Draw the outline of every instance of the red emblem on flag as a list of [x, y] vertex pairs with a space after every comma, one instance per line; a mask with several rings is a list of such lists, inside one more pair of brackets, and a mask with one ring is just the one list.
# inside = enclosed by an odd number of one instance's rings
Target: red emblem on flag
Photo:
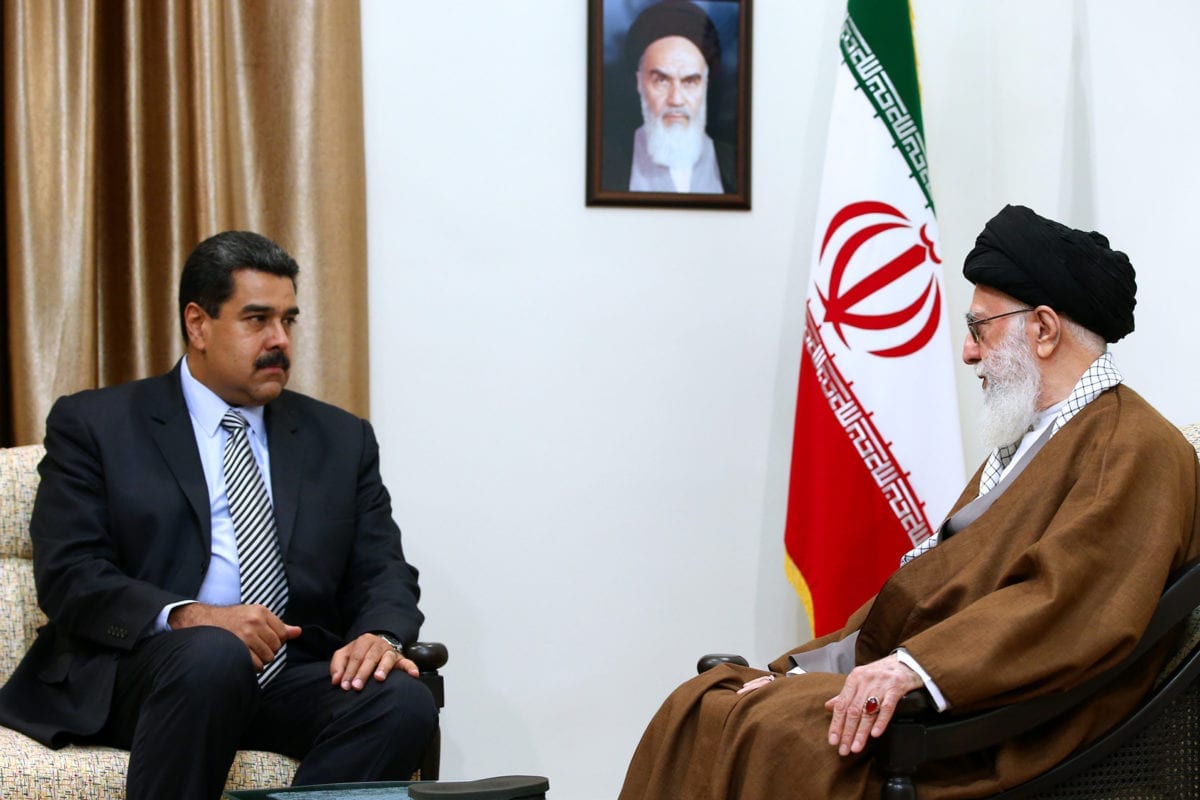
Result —
[[829, 244], [839, 229], [852, 223], [859, 225], [845, 240], [836, 252], [826, 293], [817, 292], [825, 308], [824, 321], [831, 325], [844, 345], [851, 347], [843, 328], [877, 331], [899, 330], [927, 312], [923, 323], [906, 341], [867, 351], [873, 355], [890, 358], [901, 357], [918, 352], [933, 338], [940, 322], [940, 289], [935, 268], [928, 269], [929, 277], [922, 290], [919, 283], [915, 299], [904, 306], [883, 311], [862, 309], [882, 291], [891, 287], [928, 262], [935, 266], [941, 262], [923, 224], [916, 232], [918, 241], [881, 264], [858, 265], [852, 272], [859, 277], [849, 285], [845, 285], [848, 271], [861, 247], [885, 232], [902, 228], [912, 230], [916, 227], [902, 212], [890, 205], [875, 201], [863, 201], [847, 205], [834, 215], [825, 232], [819, 258], [823, 261]]

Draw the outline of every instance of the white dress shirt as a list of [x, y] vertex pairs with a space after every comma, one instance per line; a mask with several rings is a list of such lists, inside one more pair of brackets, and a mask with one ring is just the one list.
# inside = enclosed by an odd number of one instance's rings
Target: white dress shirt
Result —
[[[223, 463], [224, 446], [229, 434], [219, 423], [230, 406], [190, 374], [186, 357], [182, 360], [180, 370], [183, 395], [192, 424], [208, 490], [212, 532], [211, 541], [211, 559], [195, 601], [213, 605], [237, 605], [240, 601], [240, 576], [235, 534], [226, 496]], [[270, 475], [269, 451], [267, 445], [263, 406], [237, 408], [248, 423], [249, 442], [273, 507], [273, 496]], [[156, 620], [154, 632], [169, 631], [167, 619], [172, 608], [194, 601], [182, 601], [165, 606]]]

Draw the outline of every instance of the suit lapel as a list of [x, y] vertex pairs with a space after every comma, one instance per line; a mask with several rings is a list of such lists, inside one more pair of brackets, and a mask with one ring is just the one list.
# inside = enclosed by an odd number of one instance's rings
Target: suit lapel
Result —
[[152, 434], [164, 459], [187, 499], [197, 520], [205, 552], [211, 552], [211, 512], [208, 499], [208, 490], [196, 442], [194, 430], [182, 395], [178, 363], [175, 369], [150, 384], [151, 392], [147, 404], [148, 414], [156, 424], [152, 426]]
[[270, 457], [272, 492], [281, 553], [286, 559], [295, 525], [304, 459], [304, 447], [301, 439], [298, 418], [286, 395], [282, 396], [267, 406], [265, 416]]

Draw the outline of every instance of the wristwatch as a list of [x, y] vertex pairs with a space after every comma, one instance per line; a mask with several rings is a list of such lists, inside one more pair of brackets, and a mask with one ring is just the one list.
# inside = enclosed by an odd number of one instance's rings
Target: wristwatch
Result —
[[387, 633], [378, 633], [377, 636], [394, 649], [399, 654], [403, 657], [403, 643], [393, 636]]

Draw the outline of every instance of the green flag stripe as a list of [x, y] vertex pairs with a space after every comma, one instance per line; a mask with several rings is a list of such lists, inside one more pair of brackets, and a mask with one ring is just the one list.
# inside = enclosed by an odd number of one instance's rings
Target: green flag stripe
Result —
[[889, 76], [923, 134], [923, 125], [909, 0], [848, 0], [847, 12]]
[[928, 167], [922, 130], [920, 124], [919, 106], [915, 108], [909, 106], [887, 70], [857, 27], [855, 18], [848, 13], [843, 27], [840, 44], [844, 62], [854, 77], [858, 88], [875, 109], [876, 115], [887, 127], [894, 145], [904, 157], [909, 167], [911, 177], [916, 180], [930, 210], [935, 210], [929, 187]]

